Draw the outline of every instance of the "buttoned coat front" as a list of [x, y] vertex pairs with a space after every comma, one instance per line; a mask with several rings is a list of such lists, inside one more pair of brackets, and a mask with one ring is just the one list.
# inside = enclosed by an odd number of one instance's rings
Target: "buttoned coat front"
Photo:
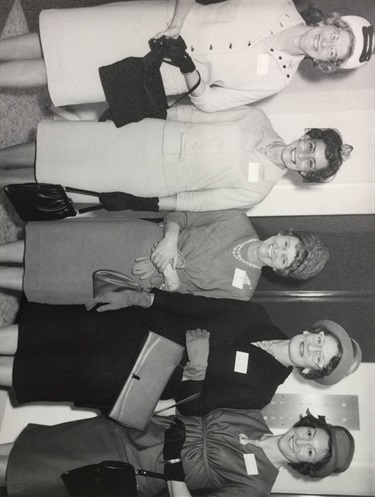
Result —
[[[203, 96], [192, 98], [193, 103], [202, 110], [209, 112], [218, 111], [254, 102], [279, 92], [290, 83], [304, 55], [291, 56], [263, 44], [264, 39], [272, 40], [272, 35], [304, 22], [291, 0], [228, 0], [217, 4], [201, 5], [195, 2], [185, 21], [181, 34], [187, 45], [187, 49], [207, 86]], [[49, 90], [54, 105], [63, 105], [106, 101], [99, 77], [98, 68], [131, 56], [143, 56], [149, 51], [148, 40], [157, 33], [164, 30], [173, 15], [175, 0], [150, 0], [142, 1], [119, 2], [108, 5], [87, 8], [69, 9], [49, 9], [42, 12], [40, 19], [40, 32], [47, 73]], [[178, 68], [163, 63], [161, 70], [163, 81], [167, 95], [177, 95], [187, 90], [185, 81]]]

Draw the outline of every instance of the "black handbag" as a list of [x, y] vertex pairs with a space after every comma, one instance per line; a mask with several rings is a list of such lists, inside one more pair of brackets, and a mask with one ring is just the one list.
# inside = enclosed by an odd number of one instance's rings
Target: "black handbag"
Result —
[[89, 191], [71, 188], [64, 188], [60, 185], [49, 184], [45, 183], [25, 183], [23, 184], [13, 184], [5, 186], [4, 189], [8, 197], [21, 219], [25, 221], [42, 221], [57, 220], [75, 216], [79, 213], [83, 213], [104, 208], [102, 205], [96, 205], [77, 210], [74, 208], [72, 200], [67, 196], [66, 191], [74, 193], [79, 193], [94, 196], [99, 196], [99, 194]]
[[164, 55], [169, 43], [175, 43], [186, 49], [186, 44], [180, 36], [177, 40], [171, 40], [164, 37], [159, 40], [149, 40], [151, 50], [145, 57], [128, 57], [120, 61], [99, 68], [99, 75], [109, 108], [100, 117], [99, 121], [112, 120], [117, 128], [130, 123], [138, 122], [147, 117], [166, 119], [167, 109], [175, 105], [198, 87], [200, 81], [185, 94], [176, 100], [172, 105], [168, 105], [160, 70]]
[[[135, 470], [131, 464], [119, 461], [103, 461], [102, 463], [85, 466], [68, 471], [62, 474], [61, 477], [69, 493], [70, 497], [138, 497], [136, 475], [144, 476], [148, 476], [164, 480], [164, 474], [152, 472], [140, 469]], [[157, 495], [165, 494], [164, 490]]]

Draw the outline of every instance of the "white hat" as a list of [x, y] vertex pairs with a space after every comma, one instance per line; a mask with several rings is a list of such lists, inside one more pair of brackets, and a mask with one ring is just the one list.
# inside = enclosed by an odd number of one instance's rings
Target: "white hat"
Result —
[[373, 30], [372, 26], [365, 18], [357, 16], [343, 16], [342, 19], [348, 24], [354, 35], [354, 49], [352, 55], [340, 65], [340, 69], [351, 69], [356, 68], [362, 65], [367, 61], [370, 60], [374, 45]]

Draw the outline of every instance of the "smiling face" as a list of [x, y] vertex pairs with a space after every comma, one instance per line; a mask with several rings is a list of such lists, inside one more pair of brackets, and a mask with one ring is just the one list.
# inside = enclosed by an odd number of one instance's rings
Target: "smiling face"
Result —
[[338, 344], [335, 338], [331, 335], [326, 335], [316, 334], [305, 331], [305, 333], [294, 336], [289, 343], [288, 350], [289, 358], [293, 366], [315, 370], [319, 370], [325, 368], [329, 363], [333, 357], [339, 354]]
[[299, 140], [285, 146], [284, 150], [282, 152], [281, 159], [285, 167], [288, 169], [297, 171], [301, 173], [306, 173], [324, 169], [328, 166], [328, 161], [325, 156], [326, 146], [323, 140], [317, 139], [311, 139], [307, 134]]
[[301, 242], [298, 238], [294, 236], [279, 234], [261, 242], [257, 250], [257, 257], [261, 260], [262, 264], [278, 270], [285, 270], [292, 264], [296, 257], [297, 253], [297, 245]]
[[278, 444], [279, 449], [285, 458], [292, 463], [299, 463], [303, 462], [316, 463], [323, 459], [329, 450], [329, 436], [327, 432], [321, 428], [316, 428], [301, 426], [292, 428], [279, 439]]
[[331, 25], [323, 25], [312, 27], [301, 38], [300, 43], [300, 47], [307, 56], [317, 60], [327, 62], [334, 62], [338, 60], [344, 60], [350, 52], [351, 48], [351, 39], [347, 30]]

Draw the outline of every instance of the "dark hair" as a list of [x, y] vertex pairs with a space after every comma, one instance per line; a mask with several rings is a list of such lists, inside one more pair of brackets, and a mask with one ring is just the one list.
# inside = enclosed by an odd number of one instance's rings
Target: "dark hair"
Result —
[[330, 459], [332, 454], [332, 442], [331, 433], [327, 424], [325, 421], [325, 417], [321, 416], [320, 415], [319, 419], [311, 415], [308, 410], [308, 414], [300, 419], [297, 423], [294, 424], [294, 428], [302, 426], [304, 427], [319, 428], [323, 429], [327, 433], [329, 437], [328, 446], [328, 451], [326, 455], [319, 461], [315, 463], [306, 462], [294, 463], [288, 463], [289, 466], [294, 469], [301, 474], [307, 476], [312, 476], [318, 471], [325, 466]]
[[295, 258], [290, 265], [286, 268], [282, 270], [279, 269], [274, 272], [283, 277], [288, 277], [289, 274], [293, 272], [303, 263], [306, 258], [308, 254], [307, 249], [302, 241], [292, 229], [288, 229], [281, 232], [281, 235], [288, 236], [292, 236], [298, 239], [299, 243], [296, 246], [296, 254]]
[[317, 334], [323, 331], [326, 336], [332, 336], [335, 340], [337, 344], [338, 348], [338, 352], [329, 362], [325, 368], [316, 370], [312, 370], [307, 373], [303, 373], [303, 368], [297, 368], [298, 371], [304, 379], [312, 380], [330, 375], [335, 368], [336, 368], [340, 361], [343, 353], [343, 349], [340, 340], [328, 330], [321, 328], [308, 328], [307, 331], [314, 334]]
[[329, 163], [326, 168], [314, 171], [300, 173], [305, 182], [317, 183], [326, 181], [327, 179], [336, 174], [343, 162], [342, 153], [343, 140], [342, 139], [338, 132], [330, 128], [323, 129], [317, 128], [313, 128], [305, 133], [312, 139], [317, 140], [321, 140], [326, 144], [325, 153], [325, 157]]
[[316, 26], [320, 23], [327, 25], [332, 25], [338, 28], [344, 29], [348, 32], [350, 39], [350, 44], [348, 52], [343, 59], [339, 59], [335, 61], [320, 61], [318, 60], [314, 61], [315, 66], [319, 68], [322, 72], [329, 73], [333, 72], [337, 69], [353, 54], [355, 43], [355, 37], [350, 27], [342, 18], [340, 14], [336, 12], [326, 15], [320, 9], [310, 5], [309, 7], [300, 13], [300, 14], [308, 26]]

